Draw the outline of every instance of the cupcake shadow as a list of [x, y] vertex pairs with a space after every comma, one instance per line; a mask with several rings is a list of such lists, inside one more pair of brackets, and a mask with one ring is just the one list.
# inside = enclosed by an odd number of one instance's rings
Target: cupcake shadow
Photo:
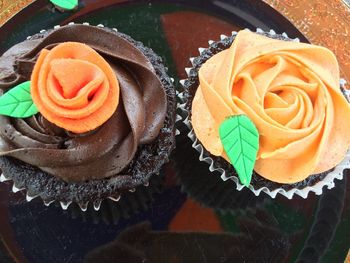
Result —
[[97, 211], [92, 204], [89, 204], [86, 211], [82, 211], [78, 205], [74, 203], [64, 212], [73, 219], [80, 220], [84, 222], [91, 222], [95, 224], [103, 223], [107, 225], [117, 225], [122, 219], [128, 219], [137, 214], [148, 210], [149, 206], [153, 202], [155, 194], [160, 194], [164, 188], [164, 182], [165, 174], [162, 169], [159, 175], [152, 176], [148, 184], [139, 186], [132, 192], [128, 191], [122, 194], [121, 197], [118, 201], [106, 199], [102, 202], [100, 207]]
[[197, 151], [192, 147], [192, 143], [186, 134], [186, 128], [181, 124], [179, 124], [180, 135], [176, 137], [177, 142], [177, 146], [173, 156], [178, 182], [181, 186], [182, 191], [186, 193], [190, 197], [204, 206], [223, 212], [232, 212], [236, 210], [240, 210], [253, 209], [259, 205], [263, 204], [267, 199], [265, 195], [255, 196], [251, 190], [244, 188], [238, 191], [234, 182], [230, 180], [224, 181], [221, 179], [218, 172], [210, 172], [206, 163], [199, 161]]

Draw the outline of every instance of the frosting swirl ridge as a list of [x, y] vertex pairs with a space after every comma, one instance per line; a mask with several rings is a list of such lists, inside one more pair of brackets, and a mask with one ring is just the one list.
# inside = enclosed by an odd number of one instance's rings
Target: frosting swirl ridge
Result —
[[66, 42], [79, 42], [88, 45], [107, 61], [118, 80], [120, 91], [119, 103], [114, 113], [105, 123], [96, 129], [82, 134], [76, 134], [58, 127], [39, 114], [26, 119], [18, 119], [0, 116], [0, 155], [13, 157], [35, 166], [49, 173], [66, 181], [81, 181], [93, 179], [100, 179], [117, 175], [126, 175], [121, 173], [134, 157], [138, 146], [142, 144], [151, 143], [157, 136], [164, 123], [167, 105], [165, 93], [151, 63], [139, 49], [118, 34], [100, 28], [83, 25], [73, 25], [60, 28], [51, 32], [42, 38], [25, 41], [13, 47], [0, 58], [0, 89], [4, 92], [22, 81], [30, 79], [33, 68], [42, 50], [51, 50], [59, 44]]

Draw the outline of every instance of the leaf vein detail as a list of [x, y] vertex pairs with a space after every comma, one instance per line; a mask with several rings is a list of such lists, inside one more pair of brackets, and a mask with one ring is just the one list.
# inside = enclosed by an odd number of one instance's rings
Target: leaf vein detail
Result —
[[12, 105], [16, 105], [29, 102], [32, 102], [32, 100], [22, 100], [24, 101], [19, 101], [5, 104], [1, 105], [0, 106], [0, 107], [4, 106], [3, 107]]
[[258, 150], [256, 149], [258, 148], [253, 145], [248, 141], [243, 139], [244, 142], [255, 150]]
[[26, 116], [27, 112], [30, 110], [33, 105], [33, 103], [31, 103], [27, 109], [25, 111], [23, 115]]
[[237, 146], [235, 145], [240, 141], [237, 139], [228, 150], [227, 152], [231, 152], [231, 150], [235, 147], [233, 146]]
[[222, 136], [222, 140], [224, 140], [234, 132], [235, 132], [238, 127], [238, 125], [237, 125], [228, 132], [227, 133], [223, 138]]
[[255, 137], [257, 137], [257, 135], [252, 131], [243, 125], [241, 125], [239, 126], [243, 128]]

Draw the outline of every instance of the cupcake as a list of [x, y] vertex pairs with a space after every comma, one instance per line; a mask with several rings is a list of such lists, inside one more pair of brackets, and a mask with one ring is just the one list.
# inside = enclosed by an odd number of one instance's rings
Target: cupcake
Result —
[[43, 31], [14, 46], [4, 53], [0, 59], [0, 89], [2, 93], [0, 100], [0, 168], [2, 172], [1, 181], [10, 180], [14, 181], [13, 190], [26, 189], [28, 201], [39, 195], [47, 205], [58, 200], [65, 209], [74, 201], [85, 211], [89, 201], [98, 210], [103, 199], [119, 200], [121, 194], [126, 191], [134, 191], [135, 187], [143, 184], [147, 185], [151, 176], [158, 173], [174, 147], [175, 95], [172, 81], [168, 76], [159, 56], [141, 43], [122, 33], [106, 27], [72, 23], [62, 27], [56, 26], [53, 30]]
[[299, 43], [298, 39], [290, 39], [284, 32], [281, 36], [273, 31], [266, 33], [259, 30], [255, 33], [248, 30], [233, 33], [230, 37], [222, 36], [220, 42], [209, 41], [210, 46], [206, 49], [199, 48], [200, 56], [191, 59], [194, 68], [186, 69], [189, 78], [182, 82], [185, 91], [179, 95], [183, 102], [180, 106], [183, 112], [185, 125], [191, 130], [188, 134], [193, 142], [193, 146], [200, 154], [200, 159], [210, 164], [209, 169], [219, 171], [223, 180], [232, 179], [237, 185], [237, 190], [248, 186], [257, 196], [263, 191], [274, 198], [278, 192], [290, 198], [295, 194], [306, 198], [310, 190], [321, 195], [323, 186], [333, 187], [335, 178], [342, 179], [344, 169], [349, 166], [350, 131], [345, 124], [350, 118], [350, 107], [340, 80], [338, 63], [333, 53], [324, 47], [303, 43]]

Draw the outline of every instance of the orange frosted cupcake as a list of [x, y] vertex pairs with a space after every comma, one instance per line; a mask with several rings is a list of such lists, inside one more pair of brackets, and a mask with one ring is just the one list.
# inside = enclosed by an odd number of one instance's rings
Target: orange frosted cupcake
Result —
[[185, 91], [180, 96], [184, 101], [181, 107], [187, 116], [184, 121], [190, 129], [189, 137], [194, 141], [193, 145], [200, 153], [200, 159], [209, 163], [211, 171], [218, 170], [223, 180], [232, 179], [237, 183], [237, 189], [247, 186], [257, 195], [263, 190], [274, 198], [278, 192], [290, 198], [295, 194], [306, 197], [310, 191], [321, 194], [323, 186], [333, 187], [335, 178], [341, 179], [345, 168], [349, 166], [348, 153], [350, 142], [350, 131], [345, 124], [350, 118], [350, 106], [346, 98], [339, 75], [339, 68], [336, 58], [332, 52], [324, 47], [303, 43], [290, 39], [285, 33], [280, 35], [272, 31], [265, 33], [260, 30], [255, 33], [248, 30], [243, 30], [228, 37], [223, 36], [219, 42], [209, 41], [210, 45], [208, 49], [200, 49], [200, 57], [190, 58], [194, 68], [187, 69], [189, 79], [182, 81]]

